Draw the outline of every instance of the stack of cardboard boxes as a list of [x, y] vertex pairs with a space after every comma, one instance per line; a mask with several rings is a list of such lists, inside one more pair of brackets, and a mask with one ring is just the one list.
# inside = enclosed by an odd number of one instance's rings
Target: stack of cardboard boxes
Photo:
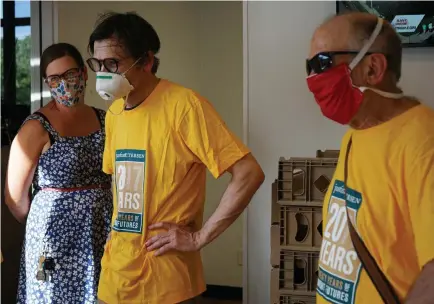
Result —
[[332, 179], [337, 163], [339, 151], [333, 150], [317, 151], [317, 158], [291, 158], [287, 159], [281, 158], [279, 162], [278, 179], [272, 184], [272, 214], [271, 237], [271, 304], [312, 304], [316, 303], [315, 293], [317, 281], [318, 263], [322, 239], [322, 210], [323, 200]]

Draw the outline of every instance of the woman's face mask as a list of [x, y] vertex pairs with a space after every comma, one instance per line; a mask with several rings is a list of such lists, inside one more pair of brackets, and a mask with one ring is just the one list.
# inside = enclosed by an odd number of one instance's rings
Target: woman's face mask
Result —
[[52, 98], [58, 103], [68, 107], [72, 107], [79, 103], [83, 99], [85, 92], [86, 83], [84, 75], [82, 69], [75, 68], [67, 71], [61, 75], [52, 75], [47, 77], [46, 80], [47, 84], [49, 85]]

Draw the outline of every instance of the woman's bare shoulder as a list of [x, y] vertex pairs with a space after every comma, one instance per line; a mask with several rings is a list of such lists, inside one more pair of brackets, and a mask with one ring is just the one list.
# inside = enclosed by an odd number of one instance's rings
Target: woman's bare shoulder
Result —
[[42, 123], [39, 120], [35, 119], [28, 119], [21, 127], [18, 133], [17, 132], [17, 136], [35, 140], [48, 138], [48, 134]]
[[54, 101], [50, 101], [49, 103], [37, 110], [37, 112], [41, 113], [47, 117], [54, 114], [51, 113], [54, 113], [56, 109], [56, 104], [55, 106]]

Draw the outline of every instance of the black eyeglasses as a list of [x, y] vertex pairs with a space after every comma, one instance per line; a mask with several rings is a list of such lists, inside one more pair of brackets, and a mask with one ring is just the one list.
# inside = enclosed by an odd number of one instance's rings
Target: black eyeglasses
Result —
[[[333, 56], [338, 55], [347, 55], [351, 54], [355, 55], [359, 53], [359, 51], [336, 51], [332, 52], [322, 52], [317, 54], [313, 57], [311, 59], [307, 59], [306, 62], [306, 70], [308, 77], [312, 72], [312, 70], [315, 74], [319, 74], [325, 71], [333, 66]], [[369, 52], [365, 54], [368, 55], [373, 54]]]
[[77, 81], [81, 74], [81, 69], [79, 68], [72, 68], [63, 73], [59, 75], [51, 75], [47, 76], [44, 80], [50, 87], [54, 87], [58, 86], [58, 85], [62, 79], [69, 83], [74, 83]]
[[104, 67], [108, 72], [113, 73], [117, 73], [118, 71], [119, 60], [114, 58], [108, 58], [101, 60], [99, 60], [95, 58], [90, 58], [86, 60], [86, 61], [90, 69], [95, 72], [100, 72], [102, 67], [104, 66]]

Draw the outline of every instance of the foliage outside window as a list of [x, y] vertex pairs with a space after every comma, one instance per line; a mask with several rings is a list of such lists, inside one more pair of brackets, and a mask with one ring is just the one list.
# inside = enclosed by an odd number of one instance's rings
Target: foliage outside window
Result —
[[[1, 14], [1, 48], [0, 65], [2, 69], [1, 78], [1, 97], [2, 103], [21, 105], [30, 105], [31, 99], [31, 67], [30, 63], [31, 47], [30, 6], [30, 1], [16, 1], [14, 2], [15, 10], [15, 18], [4, 18], [3, 14], [8, 12], [4, 9], [6, 1], [3, 0]], [[7, 79], [11, 77], [11, 70], [15, 64], [15, 82], [16, 86], [15, 97], [11, 96], [5, 96], [5, 80], [13, 81], [13, 79]], [[11, 45], [11, 41], [4, 40], [5, 28], [8, 26], [4, 23], [13, 20], [13, 26], [15, 30], [15, 38], [14, 45]], [[4, 62], [4, 52], [11, 48], [15, 48], [15, 62]], [[4, 99], [8, 97], [8, 101]], [[7, 1], [10, 3], [13, 1]]]

